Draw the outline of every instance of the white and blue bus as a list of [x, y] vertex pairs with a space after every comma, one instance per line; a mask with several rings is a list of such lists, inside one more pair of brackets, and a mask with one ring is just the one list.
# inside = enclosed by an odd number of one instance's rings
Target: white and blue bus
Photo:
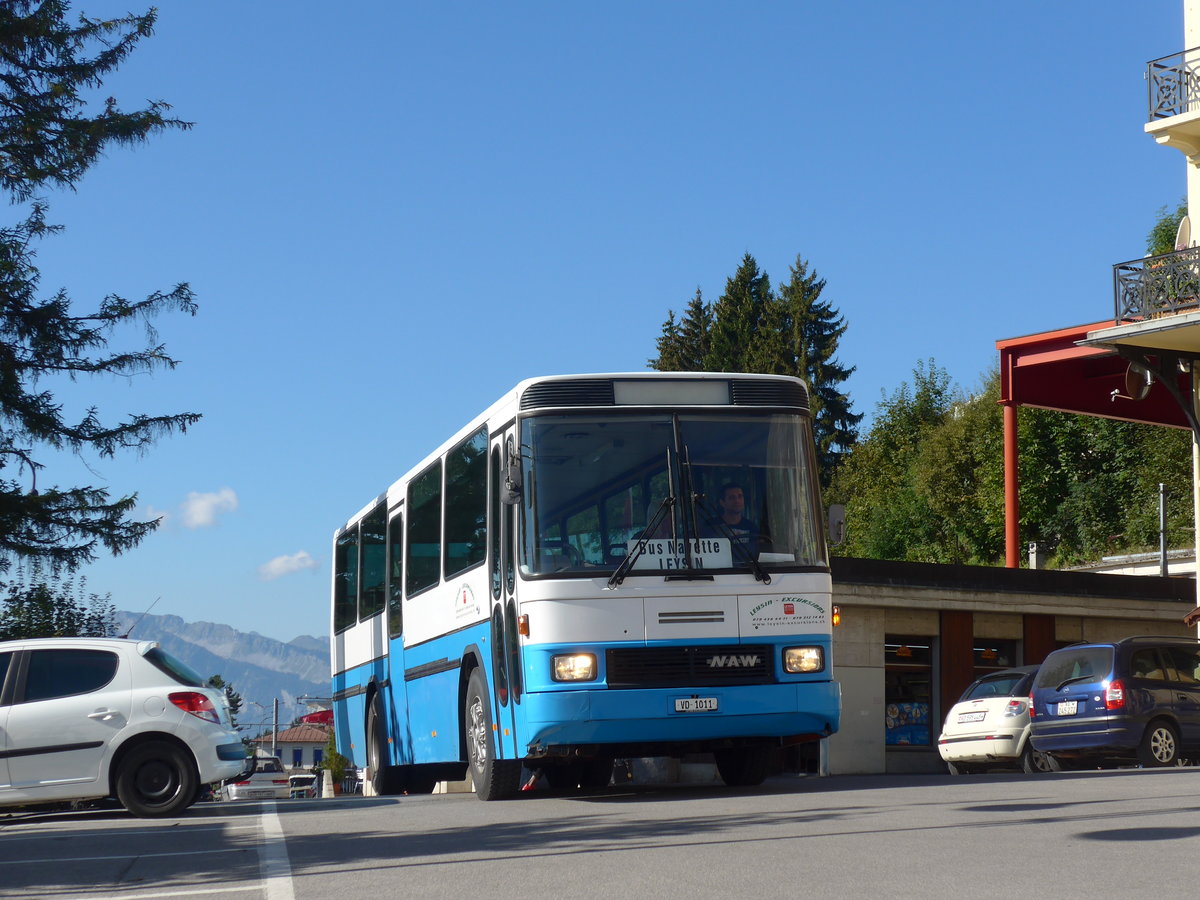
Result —
[[724, 373], [642, 373], [545, 377], [524, 381], [454, 435], [334, 532], [332, 689], [337, 746], [354, 764], [367, 767], [378, 793], [430, 792], [437, 781], [471, 778], [480, 799], [502, 799], [519, 791], [523, 767], [561, 790], [608, 785], [614, 759], [712, 753], [724, 782], [740, 786], [761, 783], [780, 747], [822, 739], [838, 729], [841, 700], [831, 661], [831, 583], [806, 385], [790, 377]]

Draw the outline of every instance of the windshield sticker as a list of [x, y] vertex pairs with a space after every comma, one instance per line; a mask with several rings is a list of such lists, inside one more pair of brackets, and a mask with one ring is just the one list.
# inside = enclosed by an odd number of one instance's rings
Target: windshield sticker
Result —
[[[666, 538], [640, 541], [632, 540], [627, 543], [627, 554], [639, 553], [633, 566], [634, 570], [682, 570], [687, 568], [686, 541]], [[691, 540], [692, 564], [694, 569], [719, 569], [732, 567], [732, 556], [729, 539], [724, 538], [699, 538]]]
[[794, 596], [785, 597], [753, 598], [757, 601], [749, 609], [750, 626], [755, 630], [773, 630], [781, 628], [794, 631], [797, 627], [823, 627], [829, 624], [827, 610], [823, 604], [806, 597]]

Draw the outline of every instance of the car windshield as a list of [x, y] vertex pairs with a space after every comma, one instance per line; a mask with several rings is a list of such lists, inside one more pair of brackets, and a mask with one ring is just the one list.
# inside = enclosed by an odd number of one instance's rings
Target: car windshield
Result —
[[661, 574], [667, 570], [731, 571], [775, 568], [824, 567], [828, 565], [814, 468], [810, 423], [801, 415], [770, 413], [755, 414], [739, 409], [732, 413], [575, 415], [540, 415], [523, 420], [523, 467], [521, 569], [527, 575], [562, 573], [597, 575], [597, 570], [613, 571], [636, 549], [630, 574]]
[[207, 685], [204, 679], [187, 665], [159, 647], [153, 647], [144, 654], [144, 658], [173, 679], [183, 685], [193, 687], [203, 687]]
[[1047, 688], [1055, 689], [1069, 682], [1100, 681], [1108, 677], [1112, 670], [1113, 652], [1112, 647], [1096, 646], [1092, 647], [1068, 648], [1054, 652], [1047, 657], [1038, 673], [1035, 683], [1035, 688]]
[[281, 762], [273, 757], [266, 759], [260, 759], [256, 761], [255, 768], [255, 773], [281, 773], [284, 771]]
[[1015, 672], [1006, 672], [990, 675], [980, 679], [970, 686], [959, 702], [997, 697], [1023, 696], [1028, 691], [1022, 688], [1023, 684], [1028, 684], [1029, 673]]

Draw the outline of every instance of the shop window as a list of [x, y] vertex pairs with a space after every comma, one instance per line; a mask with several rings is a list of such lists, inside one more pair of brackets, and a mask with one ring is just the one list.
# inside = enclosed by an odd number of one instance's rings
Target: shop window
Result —
[[888, 635], [885, 639], [885, 743], [889, 746], [932, 746], [931, 722], [933, 662], [933, 638], [917, 636]]
[[985, 639], [975, 638], [973, 651], [974, 663], [974, 674], [977, 678], [995, 671], [1011, 668], [1018, 665], [1017, 648], [1017, 641], [1004, 639]]

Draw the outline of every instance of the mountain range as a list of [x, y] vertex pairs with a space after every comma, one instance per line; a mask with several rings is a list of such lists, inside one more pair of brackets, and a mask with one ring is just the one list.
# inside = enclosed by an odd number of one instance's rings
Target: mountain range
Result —
[[331, 687], [329, 641], [318, 637], [302, 636], [286, 643], [252, 632], [240, 632], [230, 626], [206, 622], [189, 623], [174, 615], [155, 615], [116, 611], [117, 633], [123, 634], [132, 629], [132, 638], [158, 641], [162, 647], [205, 678], [218, 675], [244, 699], [236, 721], [248, 735], [255, 735], [271, 728], [274, 720], [273, 701], [279, 700], [278, 721], [282, 727], [314, 709], [299, 698], [306, 697], [323, 701], [321, 706], [328, 706]]

